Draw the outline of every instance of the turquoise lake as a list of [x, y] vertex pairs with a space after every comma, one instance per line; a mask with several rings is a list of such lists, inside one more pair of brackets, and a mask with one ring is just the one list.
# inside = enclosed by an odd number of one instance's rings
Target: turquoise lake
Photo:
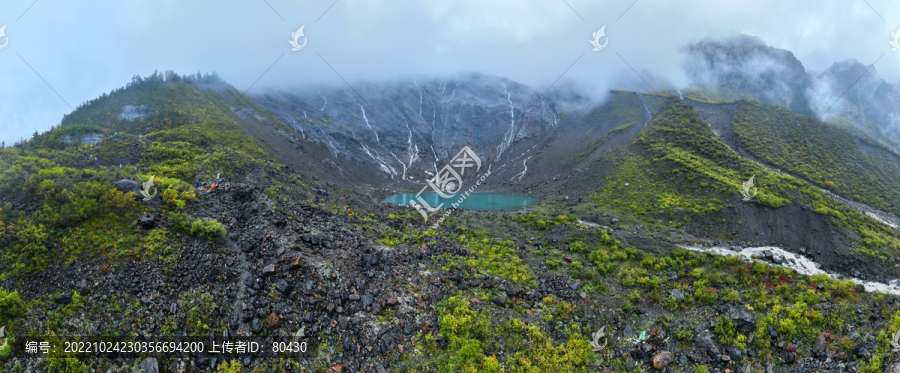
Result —
[[[472, 193], [463, 201], [459, 208], [474, 210], [501, 211], [514, 211], [524, 207], [538, 203], [540, 200], [530, 197], [513, 195], [492, 193]], [[446, 199], [442, 198], [435, 193], [422, 193], [421, 197], [432, 207], [435, 207], [442, 203], [444, 208], [451, 207], [451, 204], [459, 200], [463, 193], [459, 193], [453, 199]], [[386, 204], [391, 203], [398, 205], [405, 204], [409, 205], [411, 200], [416, 200], [416, 193], [403, 193], [390, 196], [381, 202]]]

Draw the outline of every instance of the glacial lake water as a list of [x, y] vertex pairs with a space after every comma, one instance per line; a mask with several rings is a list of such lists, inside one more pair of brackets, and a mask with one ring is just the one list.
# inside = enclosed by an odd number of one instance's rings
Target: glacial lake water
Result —
[[[501, 211], [514, 211], [524, 207], [538, 203], [539, 199], [523, 196], [493, 193], [471, 193], [458, 207], [460, 208], [474, 210]], [[432, 207], [436, 207], [442, 203], [444, 208], [448, 208], [462, 197], [463, 193], [458, 193], [453, 199], [448, 199], [442, 198], [435, 193], [422, 193], [421, 197]], [[402, 193], [390, 196], [383, 200], [382, 203], [400, 205], [404, 204], [410, 205], [412, 201], [416, 200], [416, 193]]]

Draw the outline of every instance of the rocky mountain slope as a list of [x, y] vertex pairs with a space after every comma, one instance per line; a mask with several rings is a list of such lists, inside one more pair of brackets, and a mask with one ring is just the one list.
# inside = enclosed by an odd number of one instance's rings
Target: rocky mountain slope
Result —
[[[544, 96], [508, 79], [480, 75], [357, 87], [360, 96], [338, 89], [286, 92], [247, 97], [217, 77], [168, 73], [142, 78], [82, 106], [63, 120], [63, 125], [0, 153], [0, 323], [6, 329], [0, 343], [0, 368], [4, 371], [226, 371], [231, 372], [542, 371], [879, 371], [896, 366], [889, 339], [900, 327], [897, 296], [867, 292], [865, 286], [823, 275], [808, 276], [783, 266], [784, 258], [769, 254], [751, 262], [684, 249], [773, 245], [816, 262], [835, 275], [885, 282], [896, 278], [900, 232], [845, 205], [818, 189], [828, 180], [856, 192], [846, 173], [871, 172], [867, 195], [883, 197], [889, 210], [892, 154], [845, 130], [809, 118], [801, 125], [831, 135], [811, 138], [817, 146], [785, 153], [776, 141], [799, 141], [789, 133], [756, 144], [747, 133], [799, 121], [780, 107], [747, 101], [716, 105], [670, 95], [614, 91], [602, 103], [563, 89]], [[481, 190], [533, 195], [542, 201], [520, 212], [453, 211], [439, 227], [424, 223], [416, 211], [377, 203], [395, 190], [416, 190], [463, 145], [470, 145], [493, 173]], [[40, 338], [59, 343], [94, 335], [131, 341], [150, 339], [205, 341], [256, 338], [264, 342], [303, 340], [307, 351], [258, 354], [131, 352], [69, 354], [57, 351], [35, 360], [24, 352], [25, 340]], [[809, 151], [830, 146], [862, 154], [844, 174], [814, 162], [799, 163]], [[742, 184], [753, 175], [758, 192], [750, 202], [741, 200]], [[769, 162], [806, 178], [786, 177], [766, 167]], [[153, 190], [142, 187], [153, 176]]]

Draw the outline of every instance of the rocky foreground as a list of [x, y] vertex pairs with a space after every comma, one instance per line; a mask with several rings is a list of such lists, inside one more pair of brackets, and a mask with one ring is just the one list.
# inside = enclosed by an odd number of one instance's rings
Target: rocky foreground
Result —
[[[673, 254], [673, 246], [663, 240], [687, 239], [683, 232], [633, 227], [610, 220], [610, 261], [587, 254], [571, 241], [592, 235], [594, 231], [563, 223], [542, 231], [510, 220], [512, 214], [457, 211], [433, 236], [412, 211], [376, 205], [362, 192], [325, 184], [310, 191], [288, 176], [278, 176], [280, 194], [258, 185], [235, 184], [202, 197], [188, 212], [195, 218], [213, 217], [227, 228], [226, 236], [210, 240], [185, 235], [176, 255], [118, 262], [85, 261], [49, 266], [40, 274], [4, 280], [2, 287], [16, 290], [29, 302], [27, 312], [18, 322], [14, 335], [20, 343], [32, 335], [116, 335], [166, 340], [191, 337], [209, 341], [252, 336], [275, 341], [301, 333], [309, 351], [264, 357], [198, 353], [187, 355], [140, 353], [100, 357], [84, 354], [35, 359], [18, 350], [0, 361], [5, 372], [67, 370], [66, 357], [75, 357], [88, 371], [165, 372], [207, 371], [361, 372], [466, 370], [553, 371], [553, 360], [579, 371], [847, 372], [871, 371], [875, 365], [894, 369], [885, 334], [893, 328], [896, 297], [865, 293], [860, 286], [842, 290], [840, 282], [816, 284], [804, 276], [696, 254]], [[459, 236], [487, 237], [476, 230], [492, 230], [493, 237], [510, 238], [510, 256], [497, 258]], [[139, 223], [144, 234], [171, 226], [170, 217], [158, 204], [148, 203], [149, 211]], [[525, 277], [506, 276], [501, 262], [520, 262]], [[786, 336], [784, 327], [772, 314], [799, 322]], [[482, 346], [473, 359], [460, 346], [472, 341]], [[790, 293], [804, 294], [804, 305], [778, 303], [790, 299]], [[749, 271], [760, 285], [740, 282]], [[778, 312], [786, 306], [802, 315]], [[312, 198], [300, 200], [308, 190]], [[486, 321], [482, 331], [473, 329]]]

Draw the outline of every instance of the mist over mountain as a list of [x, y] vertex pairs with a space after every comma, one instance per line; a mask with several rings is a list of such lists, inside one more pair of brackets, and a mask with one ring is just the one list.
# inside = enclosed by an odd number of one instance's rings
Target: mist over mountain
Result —
[[807, 94], [819, 117], [830, 122], [848, 125], [856, 125], [865, 133], [878, 137], [884, 136], [895, 148], [900, 142], [900, 91], [900, 84], [890, 84], [880, 77], [875, 67], [864, 65], [855, 59], [837, 62], [821, 73], [810, 73], [812, 84]]
[[261, 106], [276, 113], [280, 120], [298, 131], [307, 140], [321, 142], [333, 153], [359, 161], [366, 159], [373, 161], [392, 178], [405, 179], [411, 177], [422, 179], [423, 173], [432, 174], [463, 146], [470, 145], [480, 150], [480, 154], [490, 163], [509, 155], [509, 149], [514, 142], [546, 134], [559, 124], [561, 111], [586, 105], [589, 98], [577, 93], [554, 91], [544, 96], [528, 87], [505, 78], [466, 73], [454, 79], [415, 79], [387, 85], [365, 84], [355, 86], [351, 89], [339, 88], [299, 89], [295, 91], [276, 91], [254, 96]]
[[792, 52], [768, 46], [761, 38], [747, 35], [739, 35], [720, 39], [707, 39], [685, 46], [682, 50], [686, 55], [685, 70], [691, 80], [691, 89], [700, 89], [720, 101], [729, 101], [741, 98], [749, 98], [763, 102], [787, 107], [798, 114], [813, 115], [829, 122], [856, 129], [870, 136], [882, 138], [896, 148], [900, 147], [900, 83], [890, 84], [879, 76], [875, 67], [865, 65], [854, 59], [836, 62], [822, 72], [808, 71]]
[[784, 106], [798, 113], [808, 115], [812, 113], [808, 106], [805, 92], [809, 85], [809, 79], [803, 66], [792, 52], [771, 47], [758, 37], [746, 35], [739, 35], [721, 39], [706, 39], [686, 46], [681, 50], [687, 55], [684, 66], [693, 86], [723, 93], [729, 98], [734, 99], [745, 97], [756, 99], [761, 102]]

